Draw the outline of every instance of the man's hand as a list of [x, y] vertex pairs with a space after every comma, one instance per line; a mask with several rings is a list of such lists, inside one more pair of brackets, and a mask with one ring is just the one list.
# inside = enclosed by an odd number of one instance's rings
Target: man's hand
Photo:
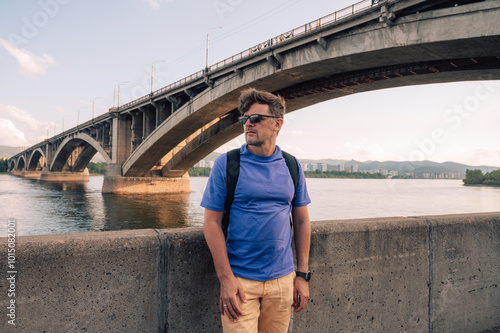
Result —
[[230, 277], [226, 277], [220, 278], [220, 310], [222, 315], [227, 315], [230, 321], [238, 320], [238, 316], [243, 314], [239, 305], [239, 301], [246, 303], [246, 298], [242, 286], [236, 277], [232, 276]]
[[[307, 281], [300, 277], [296, 277], [294, 281], [294, 301], [293, 306], [294, 308], [294, 312], [298, 312], [305, 308], [309, 297], [309, 285]], [[300, 303], [299, 301], [300, 298]]]

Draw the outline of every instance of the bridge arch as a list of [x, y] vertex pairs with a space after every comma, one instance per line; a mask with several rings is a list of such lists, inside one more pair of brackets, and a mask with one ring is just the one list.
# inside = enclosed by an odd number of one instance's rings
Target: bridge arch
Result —
[[79, 132], [64, 139], [55, 153], [54, 158], [50, 166], [50, 171], [62, 171], [68, 159], [75, 149], [79, 147], [81, 149], [75, 161], [73, 162], [72, 171], [79, 172], [83, 171], [96, 153], [100, 153], [107, 163], [111, 163], [111, 158], [104, 149], [97, 141], [87, 134]]
[[36, 170], [36, 169], [41, 157], [43, 160], [43, 164], [45, 164], [40, 166], [44, 167], [45, 165], [47, 160], [45, 154], [41, 148], [38, 148], [31, 152], [31, 153], [27, 163], [26, 170], [28, 170], [32, 171]]
[[22, 155], [16, 160], [14, 170], [22, 171], [26, 166], [27, 165], [25, 157]]
[[[325, 101], [361, 92], [413, 85], [462, 81], [500, 79], [500, 73], [500, 31], [499, 26], [490, 24], [498, 18], [500, 7], [498, 3], [484, 2], [403, 16], [387, 27], [378, 22], [378, 16], [351, 30], [334, 34], [336, 27], [328, 27], [302, 39], [302, 47], [293, 49], [293, 43], [279, 45], [260, 55], [260, 60], [246, 66], [239, 64], [222, 79], [215, 80], [212, 89], [206, 90], [186, 103], [163, 123], [137, 147], [123, 165], [122, 170], [124, 176], [144, 176], [161, 164], [161, 175], [166, 176], [178, 176], [184, 173], [199, 160], [221, 145], [242, 133], [242, 128], [236, 122], [237, 99], [240, 91], [249, 86], [278, 93], [287, 99], [287, 111], [292, 112]], [[456, 29], [465, 25], [468, 29]]]

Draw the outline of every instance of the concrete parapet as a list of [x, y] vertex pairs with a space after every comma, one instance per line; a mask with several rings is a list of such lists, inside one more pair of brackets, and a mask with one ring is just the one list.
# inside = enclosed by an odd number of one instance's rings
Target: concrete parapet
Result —
[[[500, 213], [490, 213], [406, 218], [402, 217], [313, 222], [310, 268], [314, 275], [310, 283], [311, 295], [307, 308], [293, 317], [290, 332], [478, 332], [500, 325]], [[99, 332], [221, 332], [218, 310], [219, 286], [209, 251], [200, 228], [145, 230], [21, 237], [16, 238], [16, 328], [7, 323], [5, 312], [9, 303], [4, 294], [0, 299], [1, 332], [67, 332], [76, 331]], [[0, 271], [0, 291], [8, 289], [7, 268]], [[0, 238], [0, 251], [7, 257], [7, 238]]]
[[187, 193], [191, 192], [190, 179], [187, 173], [185, 177], [177, 177], [173, 178], [167, 177], [132, 177], [110, 176], [104, 176], [102, 191], [102, 193], [127, 194], [144, 194], [167, 193], [171, 194], [176, 193]]
[[[159, 244], [157, 232], [150, 229], [145, 230], [17, 237], [16, 252], [15, 296], [6, 301], [9, 274], [3, 268], [0, 272], [0, 289], [2, 293], [0, 298], [1, 332], [131, 332], [157, 332], [159, 295], [158, 290]], [[15, 326], [8, 324], [6, 313], [8, 302], [14, 298], [15, 302]], [[2, 257], [7, 258], [7, 243], [4, 238], [0, 241]]]
[[478, 214], [425, 217], [431, 227], [430, 242], [430, 263], [431, 267], [430, 286], [430, 298], [431, 328], [433, 332], [453, 333], [458, 332], [478, 332], [500, 325], [500, 214], [487, 214]]
[[60, 171], [54, 171], [42, 170], [40, 177], [40, 181], [57, 182], [88, 182], [90, 178], [88, 169], [87, 168], [82, 172]]

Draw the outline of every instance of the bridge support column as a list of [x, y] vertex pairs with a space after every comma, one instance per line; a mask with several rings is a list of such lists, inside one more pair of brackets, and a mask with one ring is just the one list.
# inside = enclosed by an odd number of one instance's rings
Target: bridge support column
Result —
[[21, 177], [29, 179], [36, 179], [40, 178], [41, 174], [41, 171], [39, 170], [23, 170], [20, 174]]
[[60, 171], [49, 171], [48, 168], [43, 168], [41, 172], [40, 179], [41, 181], [56, 182], [61, 182], [65, 181], [70, 182], [89, 182], [89, 172], [87, 168], [82, 172]]
[[11, 173], [12, 175], [17, 176], [21, 176], [22, 172], [23, 171], [17, 170], [13, 170]]
[[103, 182], [102, 193], [125, 194], [155, 194], [164, 193], [168, 194], [181, 193], [191, 193], [190, 179], [188, 173], [181, 177], [126, 177], [106, 175]]

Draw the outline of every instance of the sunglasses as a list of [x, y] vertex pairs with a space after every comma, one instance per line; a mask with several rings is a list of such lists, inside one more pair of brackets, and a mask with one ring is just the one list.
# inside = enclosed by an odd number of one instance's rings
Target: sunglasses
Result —
[[254, 114], [249, 116], [246, 115], [238, 116], [238, 120], [241, 125], [244, 125], [249, 119], [252, 124], [260, 123], [263, 117], [272, 118], [278, 118], [280, 117], [268, 115]]

